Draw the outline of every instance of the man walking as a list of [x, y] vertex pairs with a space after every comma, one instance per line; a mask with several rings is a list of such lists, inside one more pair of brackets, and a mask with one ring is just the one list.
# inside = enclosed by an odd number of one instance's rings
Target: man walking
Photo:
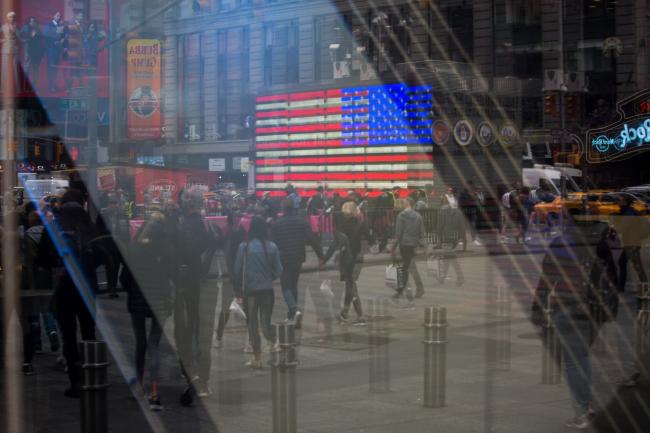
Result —
[[[404, 271], [404, 281], [408, 282], [409, 273], [416, 269], [414, 259], [416, 250], [425, 235], [423, 220], [420, 214], [413, 209], [414, 201], [410, 198], [398, 200], [398, 204], [404, 208], [398, 215], [396, 219], [395, 240], [391, 251], [394, 260], [397, 260], [397, 250], [398, 246], [403, 263]], [[416, 292], [415, 297], [422, 297], [424, 293], [424, 289], [421, 283], [418, 285], [416, 280]], [[397, 292], [394, 296], [394, 299], [398, 299], [403, 295], [404, 288], [399, 288]], [[412, 301], [412, 294], [407, 292], [407, 297]]]
[[284, 215], [271, 226], [272, 241], [278, 246], [283, 270], [280, 278], [283, 295], [288, 307], [288, 319], [295, 322], [295, 328], [300, 330], [302, 322], [302, 313], [298, 307], [298, 282], [302, 264], [306, 258], [305, 248], [308, 243], [320, 259], [324, 258], [319, 239], [312, 231], [307, 221], [298, 215], [291, 198], [285, 198], [280, 206]]

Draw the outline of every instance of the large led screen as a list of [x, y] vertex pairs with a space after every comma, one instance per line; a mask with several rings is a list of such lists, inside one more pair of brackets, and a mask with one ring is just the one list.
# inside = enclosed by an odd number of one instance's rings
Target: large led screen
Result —
[[398, 186], [402, 188], [417, 188], [433, 181], [433, 169], [430, 151], [432, 144], [431, 129], [432, 94], [430, 86], [409, 86], [401, 84], [334, 89], [260, 96], [256, 98], [256, 162], [256, 187], [259, 194], [265, 191], [280, 192], [289, 182], [305, 195], [320, 185], [327, 185], [330, 190], [376, 190]]

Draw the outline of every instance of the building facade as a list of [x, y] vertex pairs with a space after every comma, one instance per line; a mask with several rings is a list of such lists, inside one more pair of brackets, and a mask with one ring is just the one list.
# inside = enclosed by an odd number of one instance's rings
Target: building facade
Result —
[[[453, 137], [447, 146], [431, 146], [435, 168], [446, 183], [459, 187], [462, 175], [489, 172], [496, 163], [504, 172], [490, 182], [512, 182], [519, 174], [522, 153], [524, 164], [562, 162], [579, 164], [580, 143], [574, 138], [588, 129], [608, 122], [614, 115], [616, 102], [646, 88], [648, 77], [647, 28], [648, 2], [639, 0], [536, 1], [532, 0], [454, 0], [410, 2], [366, 2], [229, 0], [183, 1], [164, 12], [162, 91], [163, 137], [152, 149], [140, 146], [137, 151], [162, 155], [171, 164], [207, 169], [210, 159], [223, 159], [224, 178], [243, 183], [247, 165], [240, 162], [254, 156], [255, 118], [255, 97], [263, 95], [399, 82], [431, 84], [435, 102], [431, 118], [447, 120], [450, 129], [466, 118], [475, 130], [482, 122], [490, 122], [501, 146], [485, 147], [474, 138], [468, 146], [458, 146]], [[515, 141], [504, 146], [500, 136], [502, 127], [514, 126]]]

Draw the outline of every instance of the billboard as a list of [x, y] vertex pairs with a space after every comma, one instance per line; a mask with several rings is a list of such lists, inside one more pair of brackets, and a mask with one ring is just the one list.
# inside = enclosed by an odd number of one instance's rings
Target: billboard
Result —
[[[16, 54], [13, 58], [3, 57], [1, 61], [13, 63], [10, 68], [20, 70], [19, 77], [15, 84], [18, 97], [26, 97], [55, 98], [68, 96], [74, 93], [76, 89], [87, 86], [89, 76], [97, 76], [98, 97], [103, 98], [108, 97], [108, 50], [104, 49], [108, 39], [108, 0], [82, 0], [73, 2], [65, 0], [23, 0], [16, 2], [15, 19], [17, 37], [16, 42]], [[9, 11], [2, 10], [3, 24]]]
[[161, 88], [161, 48], [160, 41], [156, 39], [132, 39], [127, 42], [127, 61], [128, 135], [129, 139], [154, 139], [161, 138], [160, 92]]
[[432, 132], [433, 120], [431, 116], [433, 97], [431, 86], [408, 86], [403, 83], [350, 88], [343, 88], [262, 96], [256, 97], [255, 177], [257, 191], [281, 191], [288, 182], [303, 191], [315, 189], [319, 184], [327, 184], [330, 190], [360, 190], [390, 188], [397, 186], [404, 188], [420, 187], [433, 182], [432, 148], [433, 144]]

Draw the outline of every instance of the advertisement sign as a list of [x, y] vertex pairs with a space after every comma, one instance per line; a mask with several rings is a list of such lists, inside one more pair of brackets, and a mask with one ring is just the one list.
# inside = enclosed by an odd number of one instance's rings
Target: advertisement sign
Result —
[[[41, 98], [50, 98], [67, 96], [76, 89], [87, 88], [89, 76], [96, 76], [98, 98], [108, 98], [108, 51], [105, 47], [108, 41], [108, 0], [71, 1], [65, 0], [22, 0], [16, 3], [16, 21], [20, 37], [17, 41], [17, 55], [12, 59], [3, 57], [0, 61], [10, 61], [20, 65], [23, 71], [16, 83], [18, 96], [25, 97], [37, 96]], [[5, 17], [3, 12], [2, 17], [3, 22]]]
[[642, 91], [617, 103], [616, 108], [618, 119], [606, 126], [592, 129], [587, 131], [585, 139], [587, 161], [591, 163], [598, 163], [625, 159], [639, 152], [650, 150], [650, 91]]
[[128, 138], [133, 139], [156, 139], [161, 138], [160, 92], [161, 86], [161, 50], [160, 41], [156, 39], [132, 39], [127, 42], [127, 83], [128, 113], [127, 117], [128, 129]]
[[223, 158], [209, 158], [208, 161], [208, 171], [215, 172], [221, 172], [225, 171], [225, 159]]

